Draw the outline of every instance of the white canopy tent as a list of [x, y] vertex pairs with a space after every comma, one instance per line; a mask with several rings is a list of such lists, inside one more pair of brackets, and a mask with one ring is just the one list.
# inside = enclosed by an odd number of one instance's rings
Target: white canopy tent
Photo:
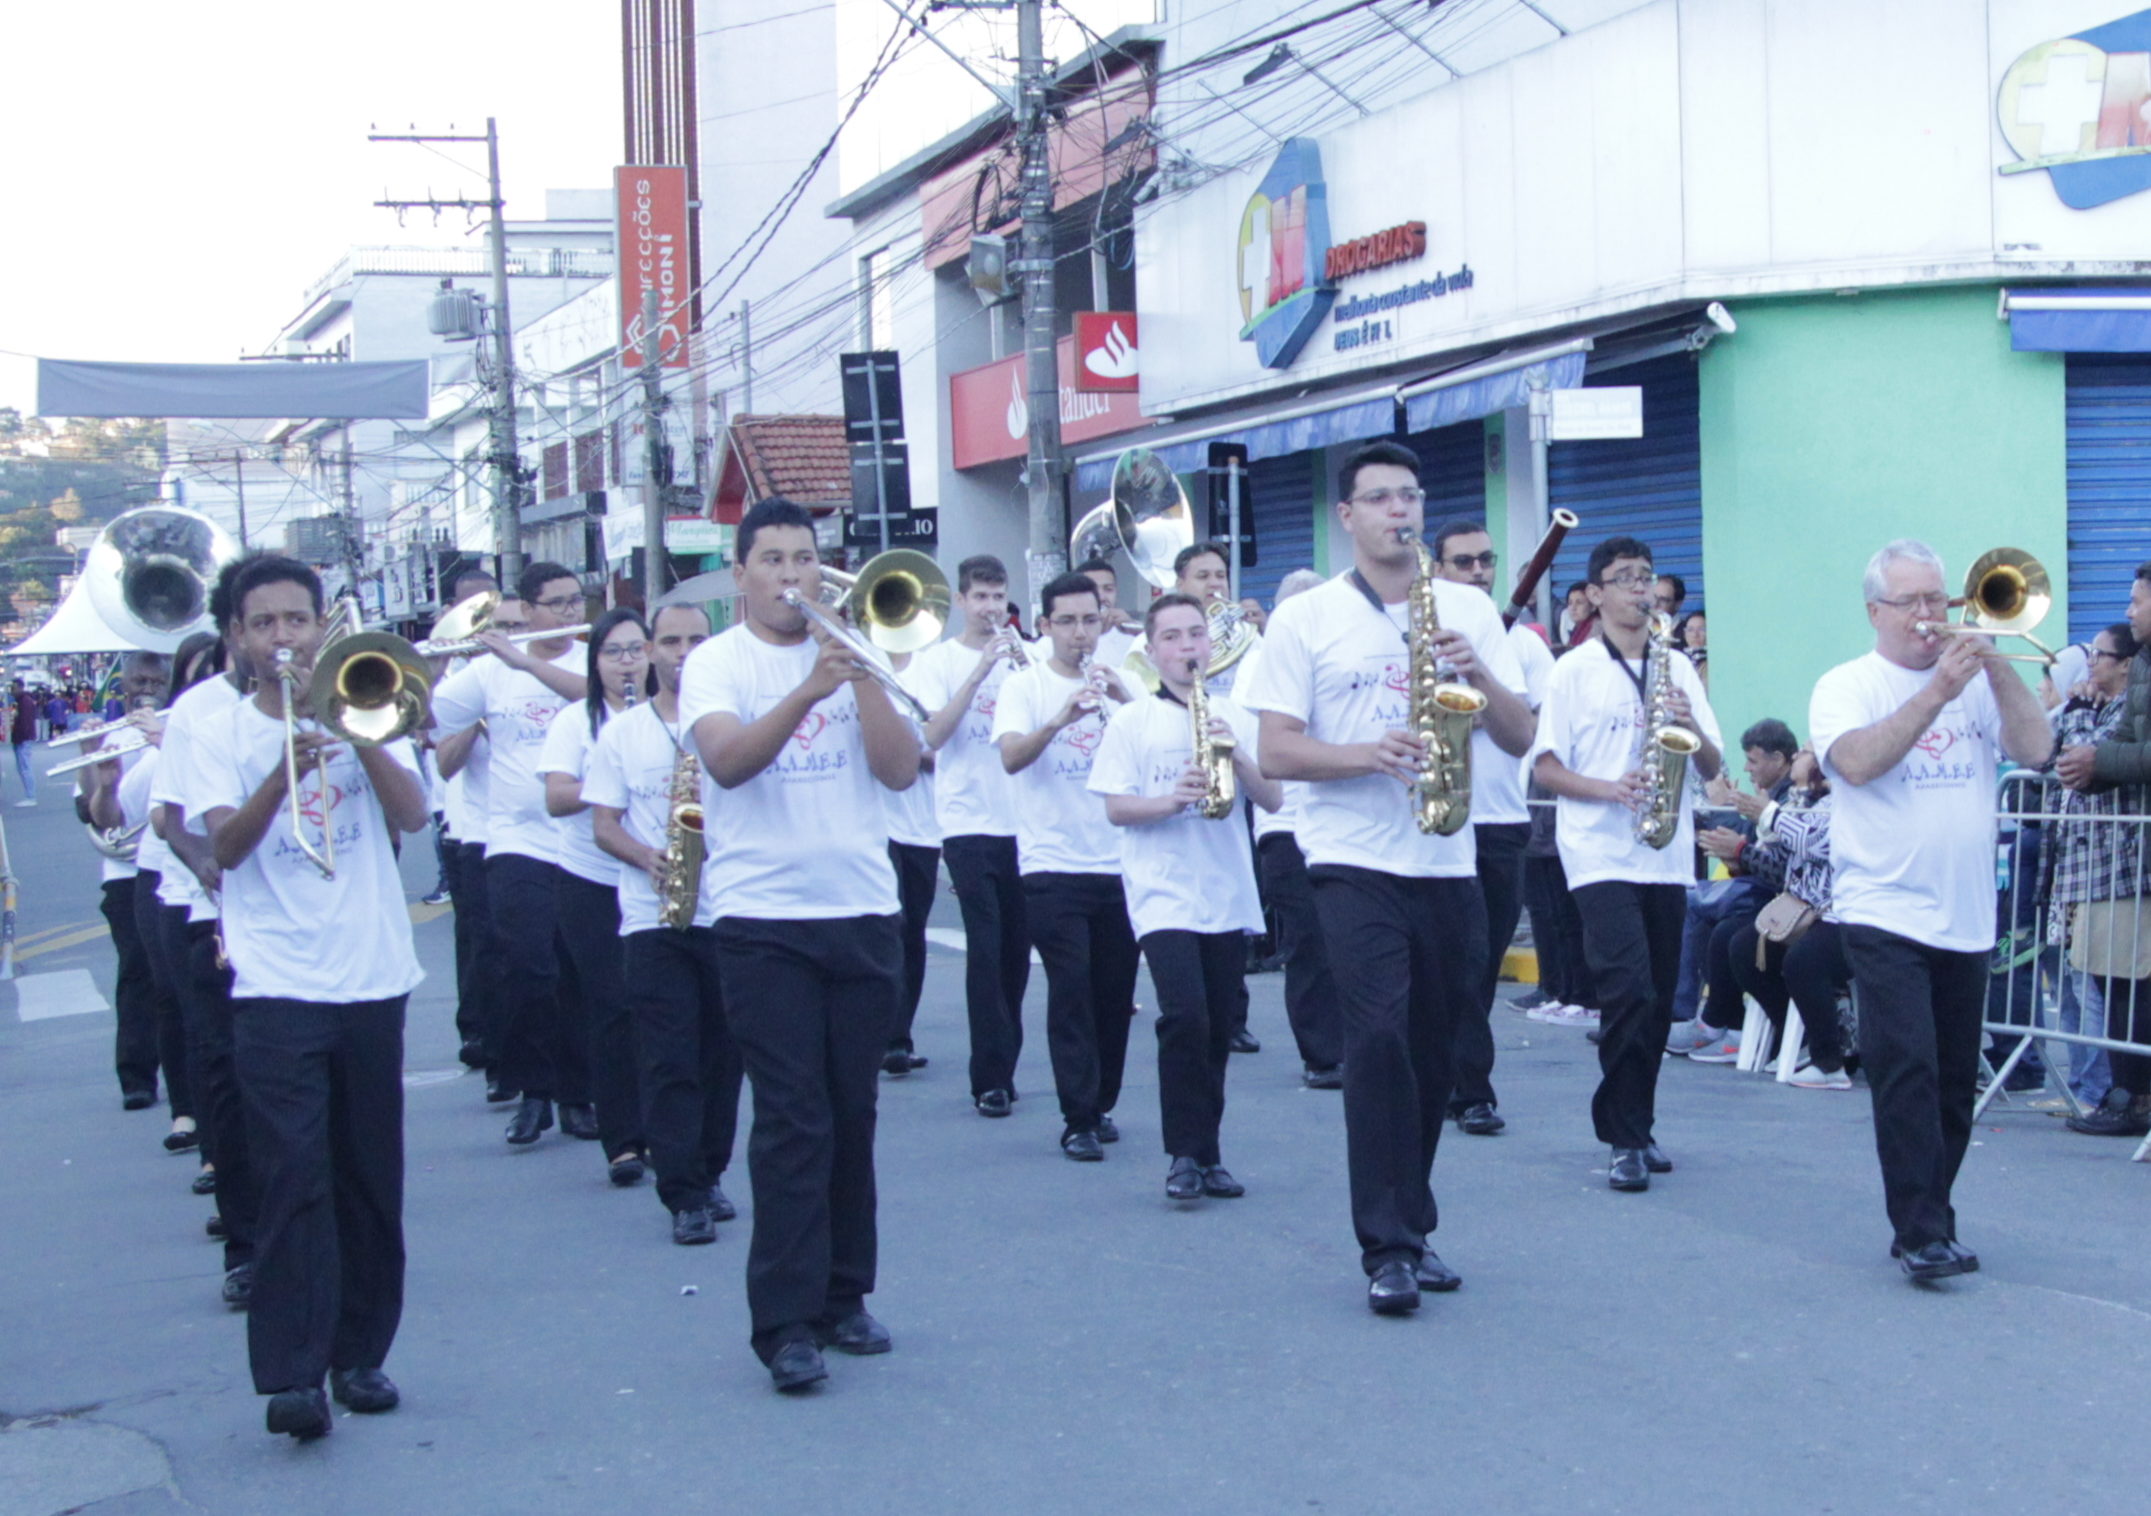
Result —
[[123, 638], [104, 623], [92, 605], [82, 581], [78, 581], [69, 591], [48, 621], [22, 642], [5, 651], [8, 657], [117, 652], [129, 651], [136, 645]]

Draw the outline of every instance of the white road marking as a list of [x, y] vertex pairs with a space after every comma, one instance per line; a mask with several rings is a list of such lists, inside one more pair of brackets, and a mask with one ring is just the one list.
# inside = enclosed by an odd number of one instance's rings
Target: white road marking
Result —
[[[931, 945], [937, 946], [959, 953], [967, 952], [967, 941], [964, 933], [960, 930], [928, 927], [924, 934]], [[1031, 964], [1042, 966], [1042, 959], [1034, 949], [1030, 955]]]
[[89, 970], [78, 968], [20, 975], [14, 982], [17, 992], [17, 1015], [22, 1022], [26, 1022], [110, 1011], [110, 1006], [97, 987]]

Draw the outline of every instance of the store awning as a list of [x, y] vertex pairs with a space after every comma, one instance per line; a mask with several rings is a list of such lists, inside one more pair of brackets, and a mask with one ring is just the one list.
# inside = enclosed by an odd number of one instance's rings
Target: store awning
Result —
[[2027, 351], [2136, 353], [2151, 352], [2151, 287], [2101, 287], [2004, 289], [2000, 312], [2010, 323], [2012, 349]]
[[1526, 406], [1533, 390], [1573, 388], [1581, 384], [1592, 339], [1583, 338], [1540, 349], [1514, 351], [1400, 387], [1398, 396], [1405, 408], [1406, 431], [1417, 432], [1479, 419], [1503, 410]]

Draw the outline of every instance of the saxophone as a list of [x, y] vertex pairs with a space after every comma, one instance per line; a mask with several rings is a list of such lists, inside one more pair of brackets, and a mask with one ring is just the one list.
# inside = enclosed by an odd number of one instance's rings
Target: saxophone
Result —
[[1236, 799], [1233, 759], [1236, 746], [1234, 738], [1213, 734], [1210, 730], [1210, 715], [1203, 668], [1199, 664], [1190, 670], [1191, 685], [1186, 703], [1190, 716], [1193, 759], [1204, 775], [1205, 793], [1197, 808], [1203, 819], [1220, 820], [1232, 813]]
[[1432, 639], [1441, 629], [1438, 615], [1433, 557], [1415, 531], [1399, 527], [1399, 539], [1411, 543], [1417, 555], [1417, 572], [1408, 592], [1409, 730], [1425, 744], [1418, 775], [1411, 785], [1411, 802], [1416, 824], [1422, 834], [1449, 836], [1464, 828], [1469, 819], [1472, 783], [1470, 741], [1475, 718], [1486, 707], [1487, 698], [1468, 684], [1445, 678]]
[[1635, 836], [1651, 848], [1663, 850], [1674, 840], [1682, 816], [1689, 758], [1701, 747], [1701, 737], [1674, 722], [1669, 706], [1674, 687], [1671, 664], [1673, 654], [1671, 617], [1663, 613], [1653, 613], [1646, 630], [1646, 702], [1637, 758], [1644, 777], [1644, 793], [1637, 806], [1634, 824]]
[[663, 854], [665, 882], [661, 895], [660, 920], [667, 927], [684, 930], [694, 925], [706, 852], [699, 758], [692, 748], [681, 752], [673, 772], [668, 800], [669, 813]]

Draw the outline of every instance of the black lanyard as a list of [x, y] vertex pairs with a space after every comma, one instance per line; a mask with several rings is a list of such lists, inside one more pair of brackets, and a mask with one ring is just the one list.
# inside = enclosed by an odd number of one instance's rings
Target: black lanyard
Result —
[[[1637, 690], [1640, 704], [1647, 710], [1649, 703], [1647, 680], [1644, 672], [1630, 667], [1628, 662], [1613, 645], [1602, 630], [1598, 636], [1613, 663], [1629, 678]], [[1647, 664], [1648, 654], [1646, 643], [1646, 653], [1643, 662]]]
[[1387, 625], [1397, 632], [1408, 650], [1411, 642], [1408, 628], [1398, 628], [1385, 604], [1364, 577], [1358, 568], [1354, 567], [1347, 575], [1348, 579]]

